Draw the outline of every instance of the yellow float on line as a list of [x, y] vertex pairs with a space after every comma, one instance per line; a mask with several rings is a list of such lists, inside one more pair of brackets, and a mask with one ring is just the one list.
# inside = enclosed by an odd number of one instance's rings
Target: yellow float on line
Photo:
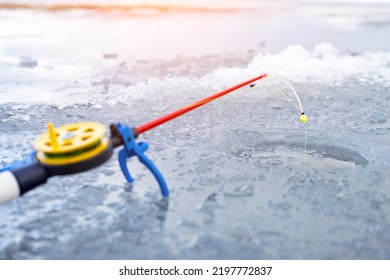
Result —
[[300, 117], [300, 121], [303, 123], [306, 123], [308, 119], [306, 115], [304, 114], [303, 113]]

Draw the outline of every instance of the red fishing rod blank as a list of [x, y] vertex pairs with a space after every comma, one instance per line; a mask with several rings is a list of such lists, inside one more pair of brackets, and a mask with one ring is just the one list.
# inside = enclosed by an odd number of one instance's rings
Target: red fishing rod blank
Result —
[[138, 134], [141, 134], [153, 128], [173, 119], [186, 113], [192, 110], [208, 103], [220, 97], [229, 93], [245, 86], [263, 78], [267, 77], [267, 74], [264, 74], [249, 80], [241, 83], [210, 96], [203, 99], [192, 104], [182, 108], [163, 116], [145, 124], [139, 126], [137, 129]]

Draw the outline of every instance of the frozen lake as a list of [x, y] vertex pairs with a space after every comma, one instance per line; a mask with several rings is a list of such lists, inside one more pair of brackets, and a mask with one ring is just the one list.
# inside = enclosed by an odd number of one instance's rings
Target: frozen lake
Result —
[[[32, 150], [32, 141], [43, 132], [50, 120], [57, 126], [74, 122], [97, 121], [107, 125], [118, 121], [136, 126], [230, 86], [267, 71], [272, 78], [258, 82], [256, 87], [240, 90], [149, 132], [140, 137], [151, 145], [148, 154], [164, 174], [171, 191], [170, 199], [162, 199], [152, 176], [134, 159], [129, 164], [136, 181], [132, 188], [126, 183], [115, 157], [95, 170], [70, 176], [51, 178], [48, 183], [9, 203], [0, 205], [0, 259], [390, 259], [390, 174], [390, 108], [390, 1], [344, 1], [340, 4], [321, 1], [283, 1], [275, 5], [270, 1], [216, 1], [212, 4], [171, 1], [96, 1], [57, 1], [49, 6], [40, 1], [0, 1], [0, 167], [23, 158]], [[288, 92], [279, 79], [288, 81], [298, 92], [308, 118], [307, 161], [304, 165], [305, 128], [299, 121], [299, 111], [280, 94], [279, 89]]]

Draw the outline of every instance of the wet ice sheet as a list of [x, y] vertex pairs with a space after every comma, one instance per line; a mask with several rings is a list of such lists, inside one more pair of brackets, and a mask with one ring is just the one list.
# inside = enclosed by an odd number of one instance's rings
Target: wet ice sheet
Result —
[[[376, 51], [359, 53], [327, 44], [310, 47], [293, 46], [265, 53], [259, 49], [242, 57], [237, 50], [231, 55], [211, 55], [213, 48], [195, 60], [193, 52], [167, 62], [163, 58], [143, 61], [125, 55], [118, 36], [113, 38], [112, 48], [96, 48], [81, 61], [82, 54], [67, 53], [62, 46], [44, 55], [41, 42], [50, 42], [50, 37], [31, 38], [33, 52], [26, 55], [23, 45], [30, 32], [17, 38], [2, 38], [11, 44], [1, 48], [2, 84], [0, 114], [1, 132], [0, 136], [1, 166], [21, 158], [30, 151], [32, 141], [44, 130], [47, 123], [54, 120], [56, 125], [91, 120], [107, 124], [118, 121], [137, 125], [268, 69], [274, 77], [288, 80], [300, 94], [309, 121], [307, 165], [304, 165], [304, 127], [299, 122], [299, 111], [283, 99], [273, 82], [266, 79], [255, 86], [234, 93], [142, 136], [151, 146], [148, 156], [152, 158], [165, 176], [171, 190], [170, 200], [162, 200], [153, 177], [134, 160], [129, 163], [136, 181], [133, 187], [126, 184], [114, 156], [107, 164], [93, 171], [66, 177], [52, 178], [47, 184], [8, 204], [0, 206], [0, 259], [171, 259], [260, 259], [390, 259], [389, 170], [389, 50], [380, 45]], [[94, 24], [101, 19], [95, 15], [88, 19], [75, 15], [77, 23]], [[49, 22], [56, 17], [46, 14], [32, 14], [33, 18]], [[42, 100], [30, 96], [31, 92], [46, 97]], [[68, 19], [59, 17], [57, 23]], [[88, 74], [79, 78], [79, 72]]]
[[[298, 125], [298, 116], [284, 100], [260, 97], [263, 92], [273, 89], [266, 87], [258, 90], [258, 94], [245, 99], [232, 96], [146, 134], [143, 138], [151, 144], [149, 155], [161, 169], [171, 189], [170, 199], [162, 201], [155, 180], [134, 161], [129, 164], [136, 180], [133, 190], [126, 185], [115, 159], [93, 171], [68, 177], [54, 178], [46, 185], [7, 205], [1, 206], [1, 258], [135, 258], [197, 258], [289, 258], [343, 258], [352, 259], [389, 258], [388, 238], [389, 222], [389, 174], [388, 122], [381, 120], [389, 114], [386, 104], [378, 105], [385, 93], [382, 89], [371, 94], [369, 101], [360, 100], [359, 96], [370, 88], [357, 84], [342, 87], [350, 93], [339, 102], [328, 102], [334, 98], [339, 98], [339, 87], [320, 87], [323, 96], [304, 95], [304, 102], [310, 116], [307, 167], [303, 166], [303, 128]], [[71, 106], [60, 109], [45, 105], [20, 108], [11, 106], [1, 112], [2, 127], [8, 134], [2, 134], [1, 148], [7, 162], [28, 151], [29, 143], [54, 114], [58, 123], [92, 119], [107, 123], [118, 119], [110, 107], [95, 108], [91, 105]], [[38, 115], [43, 110], [47, 113], [39, 118], [16, 121], [4, 115], [12, 113]], [[142, 108], [136, 107], [121, 117], [131, 123], [135, 116], [142, 116]], [[336, 120], [329, 112], [342, 112], [344, 103], [350, 104], [350, 110], [343, 112], [343, 120]], [[114, 109], [126, 112], [129, 104], [117, 103]], [[21, 132], [28, 129], [32, 132], [25, 135], [26, 141], [19, 142]], [[296, 88], [309, 90], [312, 86], [303, 83]]]

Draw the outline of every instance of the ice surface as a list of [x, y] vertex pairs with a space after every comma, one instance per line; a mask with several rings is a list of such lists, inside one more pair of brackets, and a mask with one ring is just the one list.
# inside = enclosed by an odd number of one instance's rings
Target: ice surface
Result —
[[[116, 160], [116, 152], [111, 160], [95, 170], [70, 176], [51, 178], [48, 183], [9, 203], [0, 206], [0, 259], [307, 259], [390, 259], [390, 195], [389, 191], [390, 139], [390, 51], [385, 42], [368, 47], [353, 36], [366, 34], [361, 29], [368, 28], [372, 34], [387, 34], [386, 26], [363, 27], [357, 31], [342, 31], [345, 38], [351, 39], [356, 48], [338, 42], [339, 33], [330, 26], [332, 37], [323, 29], [320, 41], [308, 43], [301, 35], [280, 48], [247, 50], [248, 33], [242, 33], [242, 41], [227, 52], [219, 52], [230, 39], [223, 32], [218, 46], [205, 45], [199, 50], [182, 48], [184, 43], [165, 48], [166, 41], [161, 41], [161, 53], [156, 52], [153, 44], [135, 43], [134, 38], [142, 33], [152, 34], [148, 26], [160, 25], [160, 32], [174, 27], [184, 19], [179, 15], [161, 15], [157, 17], [112, 18], [87, 12], [53, 14], [40, 11], [0, 11], [0, 34], [0, 165], [4, 166], [27, 155], [31, 150], [33, 140], [45, 130], [48, 122], [53, 121], [57, 125], [90, 120], [108, 124], [119, 121], [136, 126], [229, 86], [268, 71], [272, 78], [258, 82], [255, 87], [242, 89], [142, 135], [141, 139], [150, 142], [148, 155], [164, 174], [171, 191], [170, 199], [162, 199], [154, 178], [133, 158], [128, 164], [136, 183], [127, 185]], [[279, 88], [294, 98], [278, 79], [286, 80], [297, 90], [308, 118], [307, 160], [304, 164], [304, 125], [299, 122], [300, 111], [280, 94]], [[204, 22], [215, 23], [211, 17], [228, 23], [232, 16], [240, 27], [256, 20], [253, 15], [218, 15], [202, 15]], [[99, 36], [84, 39], [87, 30], [105, 23]], [[199, 15], [185, 14], [189, 20], [182, 23], [187, 27], [199, 22]], [[252, 34], [256, 43], [266, 40], [267, 35]], [[62, 35], [49, 27], [52, 21], [63, 29]], [[115, 33], [132, 30], [132, 39]], [[31, 19], [39, 20], [36, 27], [27, 24]], [[209, 40], [206, 30], [204, 37], [196, 37], [198, 41]], [[21, 59], [31, 66], [22, 68]], [[190, 36], [201, 34], [191, 30]], [[292, 14], [292, 26], [297, 24]], [[149, 51], [157, 54], [149, 58]]]

